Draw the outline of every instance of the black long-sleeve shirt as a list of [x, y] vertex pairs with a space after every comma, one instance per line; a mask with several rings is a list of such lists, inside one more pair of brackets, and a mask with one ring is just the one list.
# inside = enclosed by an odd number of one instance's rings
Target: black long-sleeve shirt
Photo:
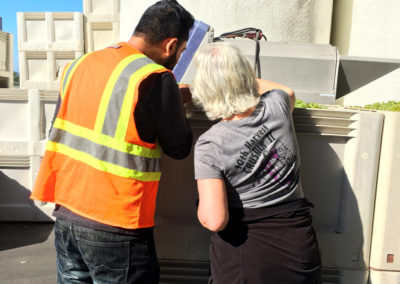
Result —
[[136, 125], [140, 137], [144, 142], [154, 143], [157, 138], [165, 154], [175, 159], [180, 159], [184, 158], [190, 153], [192, 145], [192, 133], [187, 121], [179, 89], [175, 79], [171, 73], [166, 72], [161, 74], [154, 73], [144, 80], [139, 87], [139, 96], [136, 108], [134, 114]]
[[[184, 108], [180, 91], [174, 76], [168, 71], [163, 73], [154, 73], [142, 81], [139, 87], [139, 95], [137, 104], [134, 113], [135, 124], [139, 135], [142, 140], [149, 143], [154, 143], [157, 138], [164, 153], [174, 159], [182, 159], [189, 155], [192, 147], [192, 132], [185, 115]], [[58, 218], [68, 220], [79, 225], [95, 229], [120, 233], [129, 233], [131, 230], [113, 227], [82, 217], [62, 206], [56, 205], [53, 215]], [[53, 120], [53, 123], [57, 114], [61, 101], [59, 98]]]

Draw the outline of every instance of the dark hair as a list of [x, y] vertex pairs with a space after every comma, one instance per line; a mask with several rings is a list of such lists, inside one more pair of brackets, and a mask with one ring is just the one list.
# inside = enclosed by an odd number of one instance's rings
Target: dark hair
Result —
[[156, 44], [167, 38], [172, 37], [178, 38], [179, 42], [188, 40], [189, 32], [194, 23], [194, 19], [192, 15], [175, 0], [161, 0], [148, 8], [144, 13], [134, 31], [133, 35], [144, 37], [149, 43]]

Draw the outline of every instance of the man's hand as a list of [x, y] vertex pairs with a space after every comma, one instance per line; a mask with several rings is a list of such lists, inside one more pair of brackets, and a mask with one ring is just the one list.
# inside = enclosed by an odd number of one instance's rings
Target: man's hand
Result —
[[182, 101], [185, 105], [185, 103], [190, 103], [192, 100], [192, 95], [190, 90], [190, 86], [186, 84], [179, 84], [180, 91], [182, 96]]

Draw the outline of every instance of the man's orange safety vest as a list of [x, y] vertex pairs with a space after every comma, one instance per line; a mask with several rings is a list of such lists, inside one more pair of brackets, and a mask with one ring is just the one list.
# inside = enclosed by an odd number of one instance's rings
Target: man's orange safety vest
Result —
[[169, 71], [126, 43], [120, 43], [116, 46], [84, 55], [67, 65], [62, 74], [60, 87], [61, 105], [50, 134], [31, 198], [61, 205], [81, 216], [109, 225], [130, 229], [150, 227], [154, 226], [154, 213], [159, 180], [161, 176], [160, 167], [160, 148], [158, 143], [147, 143], [140, 139], [135, 125], [134, 111], [138, 98], [138, 88], [142, 80], [151, 74]]

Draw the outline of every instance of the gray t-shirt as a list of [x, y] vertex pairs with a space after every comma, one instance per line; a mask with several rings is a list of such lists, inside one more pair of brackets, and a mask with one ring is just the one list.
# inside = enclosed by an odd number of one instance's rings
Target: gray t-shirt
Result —
[[281, 90], [273, 90], [262, 95], [260, 102], [253, 113], [249, 116], [241, 119], [229, 121], [220, 121], [199, 137], [195, 146], [195, 179], [221, 178], [225, 181], [227, 192], [228, 205], [232, 207], [259, 208], [298, 199], [303, 197], [300, 179], [300, 163], [298, 147], [294, 129], [288, 94]]

